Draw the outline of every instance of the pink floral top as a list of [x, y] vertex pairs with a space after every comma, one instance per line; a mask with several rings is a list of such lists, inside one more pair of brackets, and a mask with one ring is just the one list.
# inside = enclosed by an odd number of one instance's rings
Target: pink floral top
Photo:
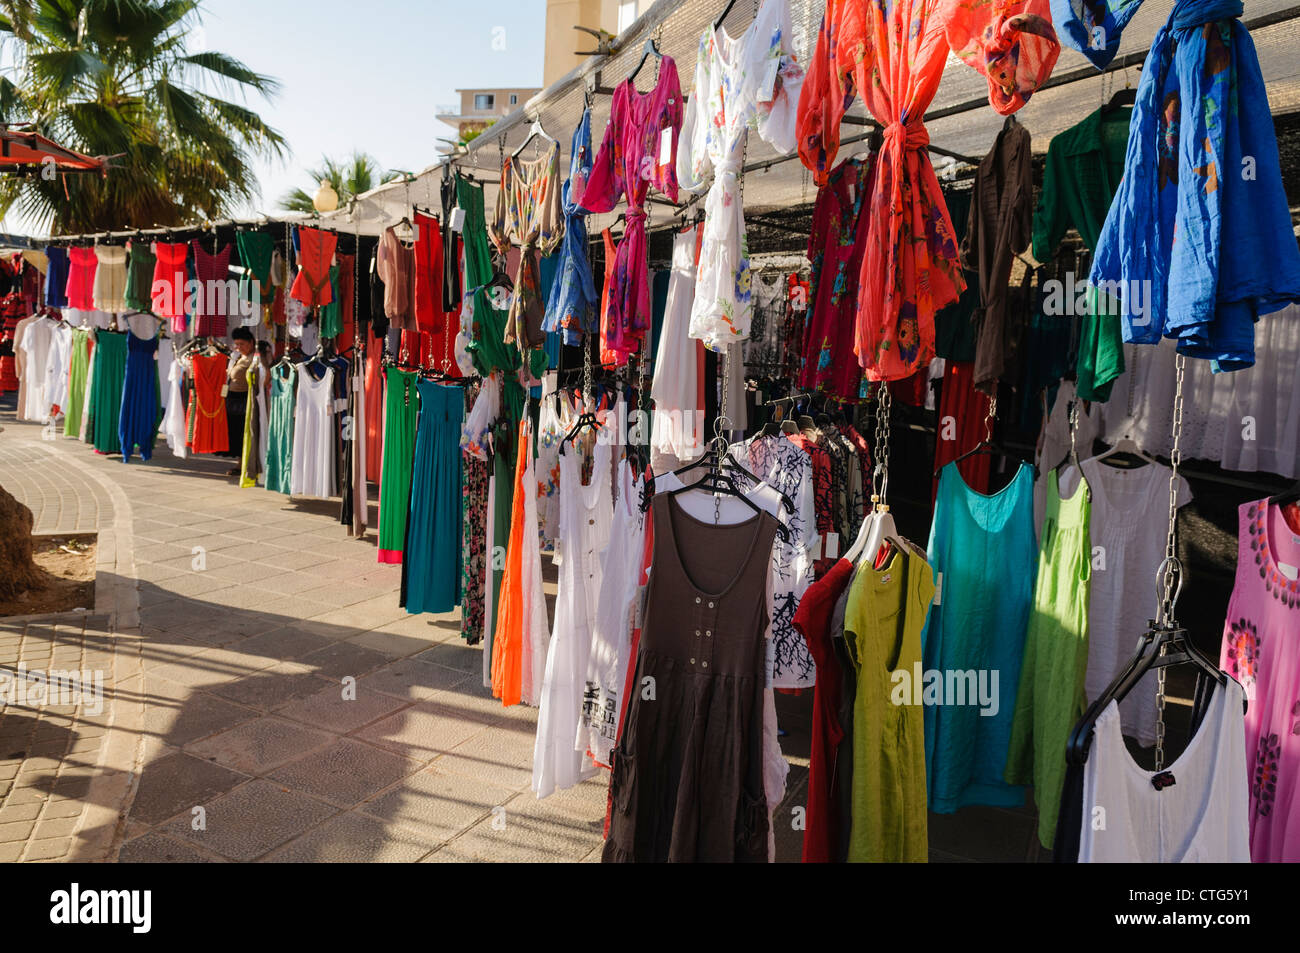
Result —
[[[577, 201], [589, 213], [611, 212], [625, 195], [627, 200], [625, 233], [616, 251], [609, 300], [607, 339], [601, 343], [610, 350], [632, 353], [651, 325], [648, 275], [645, 201], [652, 185], [674, 202], [678, 199], [676, 151], [685, 109], [674, 59], [666, 55], [659, 61], [659, 75], [654, 89], [641, 94], [628, 79], [619, 84], [614, 92], [610, 119], [584, 192]], [[671, 137], [666, 156], [662, 146], [665, 134]]]

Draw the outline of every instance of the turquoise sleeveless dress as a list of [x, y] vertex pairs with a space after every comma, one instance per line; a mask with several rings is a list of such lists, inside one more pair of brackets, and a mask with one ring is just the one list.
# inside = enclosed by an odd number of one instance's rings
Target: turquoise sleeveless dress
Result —
[[288, 495], [291, 491], [291, 472], [294, 420], [295, 390], [297, 370], [293, 365], [277, 364], [271, 368], [271, 392], [267, 439], [266, 489]]
[[970, 805], [1017, 807], [1025, 803], [1025, 788], [1003, 781], [1037, 565], [1033, 509], [1033, 469], [1023, 463], [1010, 483], [995, 495], [980, 494], [968, 486], [953, 463], [942, 468], [927, 556], [935, 575], [937, 591], [922, 642], [922, 655], [927, 684], [938, 671], [945, 691], [924, 700], [927, 787], [930, 810], [948, 814]]

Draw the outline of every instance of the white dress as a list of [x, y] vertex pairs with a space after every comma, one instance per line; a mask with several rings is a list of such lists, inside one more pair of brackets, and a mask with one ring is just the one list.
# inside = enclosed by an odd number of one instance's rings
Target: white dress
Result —
[[655, 371], [651, 391], [654, 407], [651, 441], [651, 465], [654, 472], [659, 473], [675, 469], [701, 456], [706, 436], [702, 433], [703, 421], [699, 406], [697, 344], [689, 335], [696, 276], [695, 255], [696, 229], [675, 235], [666, 304], [654, 367]]
[[15, 369], [19, 382], [16, 416], [18, 420], [27, 420], [27, 404], [28, 382], [27, 357], [23, 345], [23, 341], [28, 327], [38, 319], [34, 315], [19, 320], [15, 326], [12, 342], [15, 364]]
[[1152, 781], [1157, 774], [1143, 769], [1132, 758], [1121, 735], [1118, 710], [1113, 702], [1099, 715], [1085, 768], [1079, 862], [1164, 863], [1195, 862], [1222, 863], [1249, 863], [1249, 792], [1245, 750], [1244, 691], [1236, 681], [1228, 677], [1226, 686], [1215, 686], [1205, 718], [1183, 753], [1168, 768], [1175, 782], [1157, 790]]
[[556, 559], [559, 569], [554, 625], [548, 648], [539, 709], [531, 787], [539, 799], [574, 785], [595, 773], [594, 763], [574, 745], [582, 713], [584, 686], [603, 573], [605, 551], [609, 543], [613, 513], [610, 482], [610, 447], [600, 441], [595, 446], [591, 485], [582, 485], [581, 457], [571, 445], [560, 457], [561, 477], [561, 516]]
[[291, 472], [291, 495], [330, 498], [335, 494], [335, 444], [333, 430], [333, 369], [328, 367], [318, 381], [304, 368], [300, 370], [296, 399]]
[[[1088, 659], [1085, 690], [1090, 703], [1101, 695], [1133, 654], [1135, 643], [1155, 609], [1155, 573], [1164, 557], [1168, 519], [1169, 468], [1158, 463], [1127, 470], [1089, 459], [1080, 464], [1092, 492], [1089, 525], [1092, 564], [1088, 596]], [[1157, 677], [1149, 671], [1119, 706], [1123, 733], [1136, 738], [1146, 747], [1155, 743]], [[1060, 493], [1071, 497], [1078, 483], [1078, 469], [1068, 465], [1060, 473]], [[1179, 476], [1179, 507], [1191, 501], [1191, 492], [1186, 480]]]
[[740, 38], [733, 39], [721, 28], [707, 27], [700, 38], [694, 86], [688, 102], [678, 147], [677, 168], [679, 186], [696, 193], [709, 186], [705, 202], [705, 230], [699, 262], [690, 334], [715, 350], [748, 338], [753, 310], [753, 301], [739, 178], [744, 162], [747, 136], [751, 127], [781, 154], [789, 154], [796, 146], [796, 111], [804, 74], [793, 55], [791, 17], [788, 0], [765, 0], [752, 23]]
[[23, 381], [26, 385], [25, 420], [43, 422], [47, 421], [50, 404], [47, 387], [47, 370], [56, 321], [48, 317], [41, 316], [25, 326], [19, 344], [25, 356]]
[[815, 663], [804, 638], [792, 624], [800, 600], [812, 581], [812, 564], [818, 540], [815, 519], [812, 461], [809, 453], [784, 436], [758, 437], [732, 445], [729, 452], [744, 467], [765, 483], [789, 497], [795, 506], [792, 514], [781, 508], [778, 516], [790, 532], [789, 542], [777, 537], [773, 545], [772, 584], [769, 588], [769, 614], [772, 626], [769, 666], [774, 688], [810, 688], [815, 682]]
[[[185, 369], [183, 362], [175, 357], [174, 344], [169, 347], [164, 343], [160, 345], [160, 354], [165, 349], [171, 354], [166, 379], [165, 389], [167, 393], [163, 418], [160, 428], [172, 453], [180, 459], [185, 459], [188, 454], [186, 443], [187, 433], [184, 402], [181, 393], [181, 383]], [[160, 367], [160, 382], [163, 380]]]
[[577, 737], [577, 750], [591, 754], [597, 764], [611, 766], [611, 753], [617, 740], [618, 723], [629, 659], [633, 619], [644, 557], [646, 517], [639, 506], [645, 486], [644, 478], [635, 476], [625, 459], [617, 464], [618, 497], [614, 503], [613, 525], [610, 536], [616, 543], [610, 546], [603, 564], [603, 572], [587, 666], [581, 717]]
[[530, 425], [521, 433], [521, 445], [525, 454], [523, 517], [525, 530], [522, 535], [521, 574], [522, 662], [521, 685], [521, 698], [529, 706], [539, 706], [544, 679], [550, 633], [541, 563], [541, 543], [539, 534], [527, 531], [528, 527], [538, 526], [537, 496], [527, 490], [538, 485], [532, 454], [527, 449], [532, 437]]
[[73, 331], [61, 321], [55, 321], [52, 329], [48, 357], [45, 372], [46, 401], [50, 411], [57, 405], [60, 416], [66, 413], [69, 391], [69, 374]]

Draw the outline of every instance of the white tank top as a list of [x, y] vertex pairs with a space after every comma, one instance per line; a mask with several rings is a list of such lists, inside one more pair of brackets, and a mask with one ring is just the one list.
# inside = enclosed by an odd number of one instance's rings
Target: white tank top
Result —
[[317, 381], [304, 368], [298, 375], [291, 469], [291, 495], [330, 498], [335, 495], [335, 447], [333, 423], [333, 368], [327, 368], [323, 376]]
[[[1092, 747], [1084, 771], [1083, 817], [1078, 862], [1250, 862], [1248, 781], [1245, 754], [1244, 691], [1231, 677], [1225, 686], [1216, 686], [1203, 722], [1183, 753], [1163, 772], [1146, 771], [1133, 760], [1122, 739], [1118, 706], [1112, 701], [1096, 720]], [[1154, 777], [1171, 774], [1174, 783], [1155, 787]]]

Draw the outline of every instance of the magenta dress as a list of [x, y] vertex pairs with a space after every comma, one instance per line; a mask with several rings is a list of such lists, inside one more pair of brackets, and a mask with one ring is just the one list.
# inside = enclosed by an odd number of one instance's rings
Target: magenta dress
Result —
[[98, 255], [93, 247], [71, 247], [69, 251], [69, 266], [66, 293], [68, 307], [81, 310], [94, 310], [93, 293], [94, 276], [97, 268]]
[[[631, 354], [651, 324], [647, 260], [646, 215], [645, 203], [651, 184], [675, 203], [678, 197], [676, 154], [685, 107], [674, 60], [665, 54], [659, 64], [659, 76], [653, 91], [639, 93], [628, 78], [615, 88], [609, 121], [585, 189], [577, 199], [582, 209], [592, 213], [611, 212], [626, 194], [626, 231], [617, 249], [609, 298], [609, 317], [605, 349]], [[667, 156], [662, 153], [663, 130], [671, 129], [671, 146]]]
[[1248, 703], [1245, 721], [1251, 809], [1250, 828], [1252, 862], [1300, 861], [1300, 584], [1281, 568], [1300, 567], [1300, 536], [1287, 525], [1281, 509], [1264, 499], [1240, 505], [1239, 551], [1235, 581], [1225, 625], [1220, 666], [1243, 685]]

